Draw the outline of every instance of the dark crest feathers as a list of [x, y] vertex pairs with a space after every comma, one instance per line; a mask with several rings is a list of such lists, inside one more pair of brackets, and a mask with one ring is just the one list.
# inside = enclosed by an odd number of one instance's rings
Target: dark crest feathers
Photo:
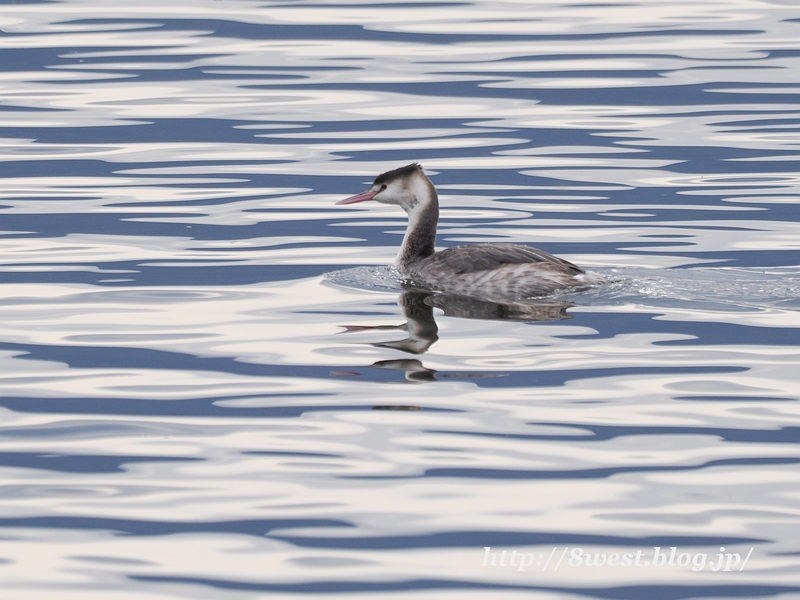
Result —
[[383, 184], [409, 175], [417, 171], [421, 171], [422, 167], [417, 163], [413, 163], [403, 167], [383, 173], [376, 177], [372, 185], [379, 184]]

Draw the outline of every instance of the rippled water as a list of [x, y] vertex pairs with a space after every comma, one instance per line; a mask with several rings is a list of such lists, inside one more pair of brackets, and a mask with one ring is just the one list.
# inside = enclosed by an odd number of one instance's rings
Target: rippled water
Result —
[[[370, 2], [213, 0], [121, 3], [71, 0], [0, 4], [0, 578], [2, 599], [316, 598], [659, 598], [800, 597], [800, 417], [800, 9], [793, 0], [638, 1], [619, 3], [516, 1]], [[507, 240], [539, 246], [610, 279], [605, 286], [502, 307], [404, 289], [388, 269], [405, 228], [405, 215], [387, 206], [334, 207], [336, 200], [361, 191], [380, 171], [420, 160], [439, 190], [443, 207], [438, 245]], [[708, 563], [610, 565], [627, 552], [659, 563], [654, 547]], [[723, 553], [742, 559], [727, 570], [711, 568]], [[532, 561], [524, 571], [508, 565], [512, 555]]]

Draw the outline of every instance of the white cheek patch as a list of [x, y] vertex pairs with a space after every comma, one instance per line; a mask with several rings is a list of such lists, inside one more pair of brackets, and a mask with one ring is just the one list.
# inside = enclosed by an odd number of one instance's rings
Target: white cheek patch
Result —
[[413, 205], [417, 203], [419, 198], [427, 198], [431, 193], [430, 186], [426, 180], [420, 177], [414, 177], [408, 190], [408, 194], [410, 197], [410, 201]]

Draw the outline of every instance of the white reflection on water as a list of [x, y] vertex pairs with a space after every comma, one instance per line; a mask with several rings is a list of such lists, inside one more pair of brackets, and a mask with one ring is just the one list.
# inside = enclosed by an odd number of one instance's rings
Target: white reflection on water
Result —
[[[235, 1], [105, 3], [71, 0], [4, 4], [0, 17], [0, 178], [0, 582], [15, 599], [73, 598], [386, 597], [640, 597], [795, 597], [798, 553], [798, 233], [798, 16], [789, 3], [736, 0], [602, 4], [537, 2], [299, 3]], [[536, 244], [607, 276], [608, 285], [516, 306], [469, 303], [442, 296], [408, 294], [388, 269], [405, 226], [405, 216], [390, 207], [334, 208], [335, 200], [358, 191], [378, 173], [419, 159], [442, 193], [439, 245], [492, 241]], [[755, 551], [744, 572], [646, 568], [514, 572], [480, 567], [484, 546], [547, 554], [555, 547], [626, 553], [659, 545], [694, 552]]]

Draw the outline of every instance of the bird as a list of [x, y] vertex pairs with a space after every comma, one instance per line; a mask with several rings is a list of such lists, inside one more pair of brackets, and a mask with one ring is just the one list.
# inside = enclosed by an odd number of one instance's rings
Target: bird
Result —
[[368, 190], [337, 202], [336, 205], [349, 205], [369, 201], [400, 206], [408, 214], [408, 225], [394, 264], [400, 275], [410, 283], [435, 291], [484, 300], [519, 300], [544, 296], [563, 289], [588, 286], [595, 282], [581, 267], [536, 248], [525, 245], [488, 243], [451, 247], [437, 252], [435, 248], [439, 211], [438, 193], [418, 162], [379, 174]]

